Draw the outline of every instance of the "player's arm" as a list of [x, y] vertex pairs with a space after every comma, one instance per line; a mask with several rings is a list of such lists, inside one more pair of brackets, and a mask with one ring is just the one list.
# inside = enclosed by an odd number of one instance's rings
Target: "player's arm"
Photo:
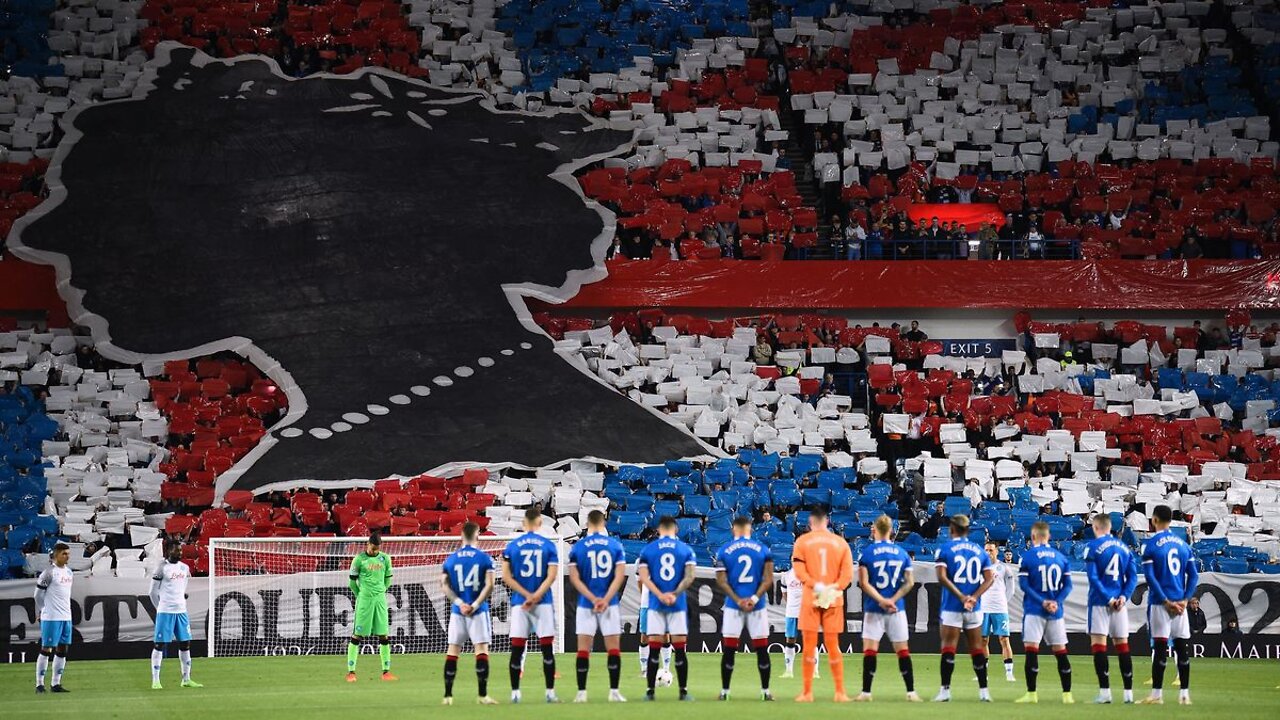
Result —
[[[568, 566], [568, 578], [570, 583], [582, 598], [593, 604], [600, 600], [591, 593], [586, 583], [582, 580], [576, 563], [571, 556]], [[504, 565], [504, 573], [506, 569]]]
[[35, 609], [37, 622], [41, 616], [47, 590], [52, 581], [52, 573], [51, 569], [47, 568], [38, 577], [34, 594]]
[[858, 567], [859, 587], [864, 594], [878, 605], [884, 604], [887, 601], [869, 581], [869, 572], [865, 564], [860, 563]]
[[949, 576], [949, 570], [946, 561], [938, 561], [936, 565], [937, 577], [939, 582], [946, 590], [954, 595], [957, 599], [964, 600], [965, 596], [952, 581]]
[[1136, 556], [1131, 552], [1127, 553], [1126, 577], [1122, 589], [1122, 594], [1119, 600], [1126, 602], [1131, 598], [1136, 590], [1139, 578], [1139, 570]]
[[798, 546], [793, 550], [792, 565], [792, 571], [803, 586], [807, 587], [811, 587], [815, 584], [813, 579], [810, 575], [802, 552]]
[[653, 582], [647, 564], [642, 557], [638, 569], [638, 578], [640, 582], [655, 598], [665, 594]]
[[1102, 586], [1102, 581], [1099, 575], [1097, 565], [1101, 558], [1097, 554], [1086, 551], [1084, 559], [1087, 580], [1089, 587], [1093, 588]]
[[160, 602], [160, 598], [163, 582], [163, 566], [159, 566], [153, 575], [149, 594], [154, 608], [158, 608]]
[[841, 556], [839, 573], [835, 582], [835, 587], [842, 592], [846, 590], [852, 584], [854, 577], [851, 551], [847, 543], [841, 543], [844, 549]]
[[895, 604], [909, 593], [915, 584], [913, 569], [908, 565], [904, 571], [905, 575], [902, 585], [893, 596], [887, 599], [891, 603]]
[[353, 594], [359, 594], [359, 577], [360, 559], [358, 553], [352, 560], [349, 576], [349, 588]]
[[390, 587], [393, 576], [392, 560], [390, 555], [386, 553], [385, 557], [386, 559], [384, 577], [385, 586]]
[[505, 555], [502, 559], [503, 582], [509, 589], [512, 593], [520, 596], [527, 600], [532, 600], [533, 596], [532, 592], [525, 589], [515, 580], [510, 561]]
[[975, 591], [972, 596], [976, 602], [993, 585], [995, 577], [994, 569], [985, 553], [981, 555], [982, 563], [983, 582]]
[[440, 581], [443, 589], [447, 597], [452, 605], [461, 606], [466, 605], [461, 600], [451, 583], [451, 579], [446, 569], [440, 576]]
[[1046, 600], [1045, 596], [1038, 592], [1031, 581], [1029, 569], [1024, 566], [1021, 571], [1019, 579], [1019, 584], [1025, 595], [1035, 604], [1042, 607]]
[[617, 597], [626, 581], [626, 563], [622, 561], [623, 555], [619, 553], [615, 563], [614, 577], [605, 596], [601, 599], [606, 605], [611, 604], [614, 598]]
[[1195, 556], [1189, 556], [1185, 562], [1185, 580], [1186, 593], [1182, 601], [1186, 602], [1193, 598], [1195, 590], [1197, 589], [1199, 581], [1199, 572], [1196, 563]]
[[686, 564], [684, 576], [673, 592], [676, 595], [683, 593], [692, 585], [696, 578], [696, 563], [692, 560]]
[[546, 578], [539, 586], [537, 590], [530, 596], [528, 596], [529, 600], [535, 603], [540, 602], [545, 595], [550, 589], [558, 575], [558, 563], [550, 563], [547, 568]]
[[1060, 605], [1064, 605], [1070, 594], [1074, 585], [1072, 575], [1068, 566], [1063, 568], [1063, 580], [1061, 588], [1056, 601]]
[[1153, 604], [1157, 603], [1162, 604], [1168, 601], [1156, 575], [1155, 566], [1155, 556], [1144, 547], [1142, 563], [1143, 573], [1147, 583], [1149, 596], [1149, 604]]
[[495, 586], [495, 573], [491, 565], [485, 576], [485, 581], [483, 587], [472, 606], [479, 606], [489, 599]]
[[762, 580], [756, 592], [757, 603], [759, 598], [766, 597], [774, 582], [774, 564], [772, 558], [765, 560]]

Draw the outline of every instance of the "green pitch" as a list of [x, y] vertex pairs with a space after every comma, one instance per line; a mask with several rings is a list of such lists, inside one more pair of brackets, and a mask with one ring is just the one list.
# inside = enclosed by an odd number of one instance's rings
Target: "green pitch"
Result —
[[[593, 654], [589, 705], [570, 705], [576, 686], [573, 656], [560, 656], [558, 691], [565, 704], [550, 707], [542, 702], [542, 674], [538, 657], [530, 658], [523, 683], [525, 700], [520, 708], [521, 718], [556, 720], [638, 719], [690, 720], [719, 712], [731, 713], [732, 720], [776, 720], [779, 716], [800, 718], [816, 713], [830, 717], [884, 710], [943, 720], [991, 720], [995, 718], [1093, 718], [1098, 711], [1112, 717], [1229, 717], [1233, 720], [1275, 720], [1280, 714], [1280, 674], [1274, 661], [1197, 660], [1192, 664], [1193, 707], [1178, 707], [1174, 664], [1166, 674], [1166, 706], [1093, 706], [1096, 684], [1091, 657], [1073, 656], [1075, 706], [1061, 706], [1058, 678], [1052, 658], [1041, 660], [1040, 705], [1030, 707], [1011, 704], [1024, 692], [1021, 655], [1016, 658], [1017, 683], [1007, 683], [997, 657], [991, 667], [993, 704], [978, 704], [976, 685], [966, 657], [958, 658], [951, 703], [906, 705], [893, 655], [882, 656], [872, 705], [835, 707], [830, 702], [832, 687], [825, 663], [815, 687], [818, 705], [795, 705], [791, 700], [801, 687], [799, 679], [779, 680], [783, 657], [775, 655], [774, 704], [760, 703], [754, 657], [739, 655], [731, 700], [726, 707], [716, 701], [719, 688], [719, 655], [691, 655], [690, 685], [697, 703], [678, 704], [674, 688], [659, 689], [657, 706], [642, 702], [644, 683], [635, 654], [624, 655], [622, 691], [630, 702], [626, 705], [607, 705], [606, 655]], [[401, 680], [393, 683], [379, 681], [377, 656], [361, 656], [358, 683], [346, 684], [344, 657], [195, 658], [193, 678], [206, 686], [202, 689], [180, 689], [178, 659], [165, 659], [162, 691], [151, 691], [148, 661], [69, 661], [64, 682], [71, 693], [64, 695], [34, 694], [34, 664], [0, 665], [0, 692], [5, 720], [24, 718], [158, 718], [196, 720], [201, 718], [270, 719], [284, 718], [422, 718], [424, 711], [438, 718], [509, 718], [510, 709], [474, 706], [475, 679], [471, 657], [461, 658], [453, 708], [441, 708], [443, 655], [394, 656], [393, 670]], [[915, 656], [917, 691], [928, 701], [938, 689], [937, 656]], [[489, 693], [506, 706], [510, 692], [505, 654], [493, 657]], [[861, 656], [846, 657], [846, 681], [850, 695], [857, 693], [861, 680]], [[1146, 697], [1149, 662], [1135, 661], [1136, 697]], [[1111, 658], [1115, 697], [1121, 697], [1116, 659]]]

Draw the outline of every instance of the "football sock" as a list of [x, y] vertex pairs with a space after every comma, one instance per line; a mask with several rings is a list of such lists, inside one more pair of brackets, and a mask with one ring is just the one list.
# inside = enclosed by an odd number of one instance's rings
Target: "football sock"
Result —
[[486, 654], [478, 654], [476, 657], [476, 671], [478, 687], [478, 696], [483, 697], [488, 696], [487, 685], [489, 677], [489, 656]]
[[576, 664], [577, 684], [579, 692], [586, 691], [590, 665], [589, 652], [584, 650], [579, 650], [576, 657]]
[[451, 655], [447, 655], [444, 668], [445, 697], [452, 697], [453, 685], [457, 675], [457, 668], [458, 660], [457, 656]]
[[1038, 677], [1038, 648], [1027, 647], [1025, 657], [1025, 666], [1024, 670], [1026, 683], [1028, 692], [1036, 692]]
[[1093, 645], [1092, 648], [1095, 670], [1098, 680], [1100, 689], [1105, 690], [1110, 689], [1109, 674], [1109, 661], [1106, 645]]
[[608, 651], [607, 666], [611, 691], [619, 688], [622, 666], [621, 651], [617, 649]]
[[862, 681], [862, 692], [869, 694], [872, 692], [872, 686], [877, 667], [877, 651], [869, 649], [864, 651]]
[[512, 646], [509, 667], [509, 677], [512, 690], [519, 690], [522, 671], [523, 659], [527, 640], [523, 638], [512, 638], [511, 641]]
[[900, 673], [902, 675], [907, 692], [914, 692], [914, 677], [912, 661], [909, 650], [904, 649], [898, 652], [898, 661]]
[[1055, 652], [1062, 688], [1064, 692], [1070, 692], [1072, 687], [1072, 672], [1068, 652], [1065, 648]]
[[555, 685], [556, 661], [554, 650], [554, 638], [548, 637], [539, 640], [543, 658], [543, 665], [545, 686], [548, 691], [553, 690]]

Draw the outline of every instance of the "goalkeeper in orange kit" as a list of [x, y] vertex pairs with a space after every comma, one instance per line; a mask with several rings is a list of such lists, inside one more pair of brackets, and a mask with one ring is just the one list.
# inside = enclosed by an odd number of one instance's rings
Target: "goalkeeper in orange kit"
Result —
[[793, 552], [792, 569], [804, 587], [799, 627], [802, 632], [804, 653], [803, 690], [796, 702], [812, 702], [813, 671], [816, 667], [819, 630], [824, 634], [835, 691], [834, 702], [850, 702], [844, 687], [843, 658], [839, 645], [840, 635], [845, 629], [844, 593], [853, 580], [853, 565], [850, 547], [844, 539], [828, 530], [828, 515], [824, 508], [814, 508], [809, 515], [809, 531], [796, 541]]

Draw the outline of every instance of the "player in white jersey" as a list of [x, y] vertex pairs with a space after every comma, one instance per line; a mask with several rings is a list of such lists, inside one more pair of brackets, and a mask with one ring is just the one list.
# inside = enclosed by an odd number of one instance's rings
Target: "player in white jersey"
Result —
[[163, 690], [160, 678], [161, 664], [168, 644], [177, 640], [181, 667], [181, 688], [199, 688], [204, 686], [190, 679], [192, 663], [190, 643], [191, 637], [187, 606], [187, 589], [192, 570], [181, 559], [181, 543], [171, 541], [167, 546], [167, 555], [153, 574], [150, 592], [150, 596], [156, 611], [153, 649], [151, 654], [152, 690]]
[[[803, 584], [796, 575], [793, 569], [789, 569], [782, 575], [782, 597], [785, 608], [785, 636], [784, 653], [785, 669], [782, 678], [794, 678], [794, 661], [800, 652], [799, 641], [800, 635], [798, 624], [803, 596]], [[818, 677], [817, 665], [815, 663], [814, 678]]]
[[[649, 589], [640, 583], [641, 593], [638, 620], [639, 648], [638, 654], [641, 667], [640, 676], [647, 677], [647, 667], [650, 650], [649, 646], [648, 623]], [[672, 648], [669, 635], [665, 635], [658, 639], [664, 644], [661, 651], [662, 669], [669, 672], [672, 655]]]
[[991, 560], [994, 577], [991, 587], [981, 598], [981, 608], [984, 614], [984, 622], [982, 629], [984, 640], [988, 645], [990, 636], [998, 637], [1007, 681], [1015, 683], [1013, 654], [1009, 637], [1009, 625], [1008, 604], [1017, 575], [1017, 568], [1011, 564], [1013, 554], [1007, 550], [1004, 554], [1004, 563], [1000, 559], [998, 546], [993, 542], [987, 542], [984, 548]]
[[36, 661], [36, 693], [45, 693], [45, 677], [52, 664], [52, 693], [68, 693], [61, 683], [66, 661], [66, 652], [72, 640], [72, 625], [71, 592], [74, 574], [68, 565], [70, 549], [67, 544], [59, 542], [54, 547], [52, 554], [53, 565], [42, 572], [37, 580], [35, 595], [35, 606], [41, 630], [41, 649]]

